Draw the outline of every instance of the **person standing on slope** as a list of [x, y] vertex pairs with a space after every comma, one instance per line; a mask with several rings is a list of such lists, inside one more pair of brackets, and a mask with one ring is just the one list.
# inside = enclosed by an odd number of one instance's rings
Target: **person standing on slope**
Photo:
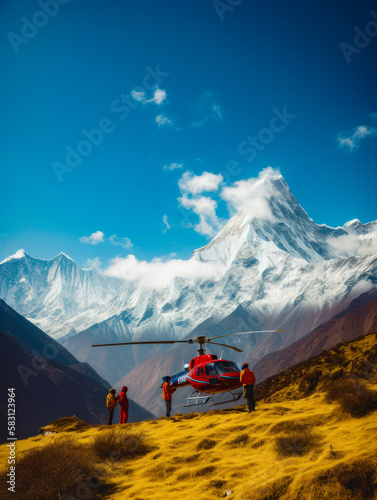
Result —
[[172, 396], [176, 389], [171, 388], [170, 383], [171, 379], [170, 375], [165, 377], [165, 382], [163, 385], [163, 398], [165, 402], [166, 408], [166, 417], [170, 417], [171, 412], [172, 400]]
[[120, 393], [119, 394], [118, 399], [119, 397], [119, 407], [120, 413], [119, 424], [123, 424], [128, 422], [129, 402], [126, 394], [128, 389], [126, 386], [123, 386]]
[[248, 367], [248, 363], [244, 363], [242, 366], [242, 370], [240, 374], [240, 381], [243, 385], [243, 396], [247, 403], [248, 407], [248, 414], [255, 410], [254, 390], [254, 386], [256, 381], [254, 373]]
[[107, 425], [112, 425], [114, 413], [115, 408], [118, 403], [118, 397], [115, 397], [115, 393], [116, 393], [115, 389], [111, 388], [108, 395], [107, 396], [106, 404], [108, 409], [108, 418]]

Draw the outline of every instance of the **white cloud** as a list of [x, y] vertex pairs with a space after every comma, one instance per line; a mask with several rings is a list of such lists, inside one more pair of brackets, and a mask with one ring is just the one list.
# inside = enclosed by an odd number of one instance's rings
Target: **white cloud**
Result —
[[162, 89], [157, 88], [154, 92], [153, 98], [146, 102], [154, 102], [158, 105], [160, 105], [167, 97], [166, 91]]
[[87, 264], [87, 268], [92, 269], [97, 269], [101, 268], [102, 264], [101, 260], [97, 257], [96, 257], [93, 259], [88, 258], [87, 261], [86, 266]]
[[118, 257], [110, 261], [109, 267], [105, 270], [104, 274], [108, 276], [122, 278], [128, 281], [135, 281], [152, 288], [162, 288], [167, 286], [174, 277], [180, 277], [197, 279], [200, 278], [208, 278], [216, 276], [219, 271], [218, 265], [211, 263], [206, 263], [193, 259], [186, 260], [177, 259], [173, 259], [165, 261], [161, 259], [155, 259], [150, 262], [144, 261], [140, 261], [133, 255], [129, 255], [125, 258]]
[[194, 106], [197, 113], [197, 119], [192, 123], [191, 127], [198, 128], [206, 124], [209, 120], [222, 121], [223, 117], [219, 99], [219, 94], [210, 90], [206, 90], [203, 94], [201, 98]]
[[87, 244], [96, 245], [103, 242], [104, 240], [104, 233], [101, 231], [97, 231], [93, 233], [89, 236], [90, 237], [84, 236], [80, 238], [81, 243]]
[[234, 184], [223, 188], [220, 195], [222, 199], [227, 202], [228, 208], [231, 213], [239, 212], [245, 210], [252, 215], [268, 219], [274, 219], [269, 204], [269, 199], [274, 193], [276, 189], [271, 182], [272, 179], [281, 177], [280, 171], [269, 167], [260, 172], [257, 178], [252, 178], [235, 182]]
[[369, 114], [369, 116], [373, 119], [377, 120], [377, 113], [373, 113]]
[[172, 171], [176, 169], [180, 169], [184, 166], [183, 165], [182, 163], [172, 163], [169, 165], [164, 165], [163, 168], [166, 171]]
[[199, 218], [199, 223], [192, 226], [198, 233], [206, 236], [213, 237], [220, 230], [223, 225], [223, 221], [216, 215], [217, 202], [211, 198], [203, 196], [189, 197], [186, 193], [178, 199], [178, 200], [185, 209], [192, 210]]
[[155, 120], [159, 127], [164, 125], [169, 126], [173, 126], [173, 124], [171, 120], [165, 116], [163, 115], [157, 115], [155, 119]]
[[344, 133], [339, 134], [337, 139], [339, 148], [348, 148], [349, 152], [353, 152], [358, 150], [360, 145], [361, 140], [362, 140], [369, 136], [375, 135], [377, 132], [377, 128], [364, 125], [356, 127], [348, 137], [344, 135]]
[[148, 99], [147, 100], [146, 92], [144, 91], [134, 91], [136, 90], [131, 91], [131, 96], [135, 101], [140, 102], [144, 104], [153, 102], [158, 105], [161, 105], [163, 101], [165, 101], [167, 97], [167, 94], [165, 90], [157, 88], [154, 92], [152, 98]]
[[199, 223], [194, 225], [190, 224], [198, 233], [206, 236], [213, 237], [223, 225], [223, 221], [216, 215], [217, 203], [213, 198], [199, 195], [204, 192], [217, 192], [223, 180], [221, 173], [217, 175], [209, 172], [204, 172], [200, 175], [196, 175], [189, 171], [186, 171], [179, 180], [178, 184], [181, 191], [182, 195], [178, 200], [183, 208], [193, 211], [199, 218]]
[[131, 91], [131, 95], [134, 100], [138, 102], [145, 102], [146, 98], [145, 96], [145, 92], [143, 91], [133, 91], [135, 90]]
[[223, 181], [223, 176], [220, 174], [217, 175], [209, 172], [203, 172], [200, 176], [196, 175], [189, 171], [186, 171], [182, 176], [179, 182], [179, 187], [182, 193], [189, 193], [195, 196], [203, 192], [210, 192], [217, 191], [220, 185]]
[[[217, 216], [218, 197], [226, 203], [230, 215], [246, 210], [250, 215], [270, 220], [275, 220], [270, 205], [270, 197], [280, 196], [274, 181], [282, 178], [280, 170], [269, 167], [259, 173], [258, 177], [239, 181], [229, 186], [223, 186], [223, 176], [205, 172], [199, 177], [188, 171], [184, 173], [179, 181], [179, 185], [182, 195], [178, 200], [183, 208], [191, 211], [199, 217], [199, 223], [195, 225], [190, 223], [185, 227], [192, 227], [200, 234], [212, 237], [224, 226], [225, 221]], [[212, 197], [202, 195], [203, 192], [213, 192]], [[221, 189], [220, 193], [216, 192]]]
[[115, 234], [113, 234], [109, 239], [112, 245], [120, 246], [125, 249], [129, 249], [133, 247], [133, 245], [130, 239], [126, 237], [119, 237]]
[[354, 233], [338, 236], [340, 237], [332, 237], [327, 240], [329, 244], [337, 255], [345, 257], [365, 255], [377, 255], [377, 223], [370, 225], [368, 231], [361, 234]]

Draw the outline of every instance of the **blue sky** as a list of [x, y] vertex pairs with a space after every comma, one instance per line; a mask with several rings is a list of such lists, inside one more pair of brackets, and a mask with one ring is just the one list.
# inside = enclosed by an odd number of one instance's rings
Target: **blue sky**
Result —
[[[33, 256], [51, 258], [62, 250], [83, 266], [97, 258], [105, 266], [108, 259], [133, 253], [139, 261], [172, 255], [186, 259], [194, 249], [206, 244], [224, 219], [229, 218], [228, 205], [221, 197], [221, 187], [258, 176], [265, 167], [279, 168], [295, 196], [314, 222], [337, 226], [357, 217], [364, 223], [377, 218], [376, 202], [377, 104], [376, 100], [377, 10], [372, 1], [292, 2], [217, 1], [195, 0], [188, 2], [148, 1], [60, 0], [20, 1], [4, 0], [0, 8], [0, 41], [2, 57], [1, 138], [0, 261], [22, 247]], [[76, 157], [65, 158], [74, 149]], [[255, 147], [249, 142], [258, 139]]]

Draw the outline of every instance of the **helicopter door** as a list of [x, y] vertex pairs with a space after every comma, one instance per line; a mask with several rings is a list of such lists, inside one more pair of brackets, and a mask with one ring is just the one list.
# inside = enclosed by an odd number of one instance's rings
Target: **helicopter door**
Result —
[[209, 363], [205, 365], [205, 371], [206, 375], [210, 378], [208, 380], [210, 384], [215, 385], [221, 385], [221, 383], [218, 377], [217, 378], [217, 373], [215, 368], [214, 363]]

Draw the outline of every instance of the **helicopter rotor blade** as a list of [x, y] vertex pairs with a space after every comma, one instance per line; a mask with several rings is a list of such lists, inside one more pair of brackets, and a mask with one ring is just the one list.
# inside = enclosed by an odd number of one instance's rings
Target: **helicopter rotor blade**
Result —
[[189, 340], [185, 340], [165, 341], [150, 341], [130, 342], [114, 343], [102, 344], [92, 345], [92, 347], [114, 346], [126, 345], [147, 344], [164, 344], [185, 343], [193, 343], [193, 342], [190, 338]]
[[254, 333], [267, 333], [282, 332], [282, 330], [265, 330], [263, 331], [255, 331], [241, 332], [229, 334], [221, 335], [209, 338], [210, 341], [214, 339], [224, 337], [236, 335], [240, 335]]
[[224, 344], [212, 342], [209, 341], [205, 343], [209, 344], [218, 345], [220, 345], [221, 346], [230, 348], [238, 352], [242, 352], [244, 351], [236, 347]]

